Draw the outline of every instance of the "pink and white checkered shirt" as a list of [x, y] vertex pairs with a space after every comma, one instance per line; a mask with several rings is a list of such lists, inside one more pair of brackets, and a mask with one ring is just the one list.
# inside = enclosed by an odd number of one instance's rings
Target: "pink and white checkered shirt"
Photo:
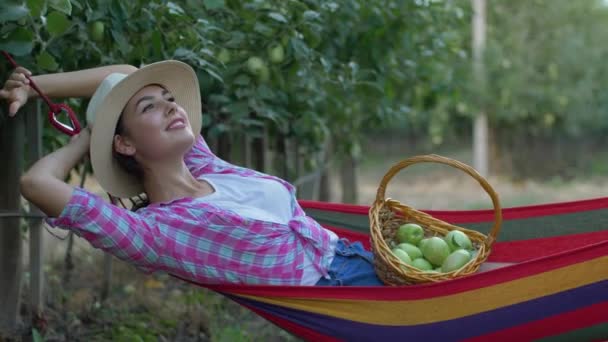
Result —
[[323, 228], [314, 220], [306, 215], [296, 200], [294, 187], [282, 179], [228, 163], [212, 153], [203, 138], [199, 135], [193, 148], [185, 157], [185, 161], [192, 174], [198, 178], [205, 174], [234, 174], [246, 177], [257, 177], [274, 180], [285, 186], [291, 195], [293, 218], [286, 224], [274, 223], [247, 218], [205, 202], [187, 198], [177, 199], [167, 203], [155, 203], [134, 212], [112, 205], [100, 197], [80, 188], [75, 189], [69, 202], [59, 217], [46, 219], [50, 225], [69, 229], [90, 242], [94, 246], [112, 254], [146, 272], [163, 271], [199, 283], [227, 283], [289, 285], [299, 285], [302, 277], [305, 254], [309, 256], [317, 270], [326, 276], [331, 257], [326, 254], [330, 247], [330, 232]]

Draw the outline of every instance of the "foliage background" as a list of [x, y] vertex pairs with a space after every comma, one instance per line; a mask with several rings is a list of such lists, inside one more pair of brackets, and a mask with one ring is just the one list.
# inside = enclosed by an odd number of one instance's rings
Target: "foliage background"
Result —
[[[397, 156], [454, 149], [470, 149], [473, 117], [481, 110], [488, 114], [490, 129], [491, 173], [518, 180], [534, 178], [543, 181], [570, 180], [608, 173], [608, 154], [605, 150], [608, 134], [608, 43], [608, 8], [603, 0], [488, 0], [488, 35], [485, 59], [486, 87], [476, 89], [471, 70], [471, 6], [468, 0], [248, 0], [149, 0], [6, 0], [0, 3], [0, 49], [11, 52], [17, 61], [36, 74], [74, 70], [122, 62], [139, 66], [165, 59], [179, 59], [192, 65], [198, 73], [204, 105], [204, 134], [208, 140], [232, 139], [242, 133], [258, 137], [294, 139], [303, 150], [309, 170], [315, 169], [314, 155], [332, 143], [331, 157], [366, 161], [387, 170], [387, 156], [370, 146], [392, 144]], [[66, 143], [67, 138], [46, 124], [44, 137], [47, 152]], [[70, 105], [82, 113], [87, 99], [67, 99]], [[12, 71], [8, 63], [0, 62], [1, 81]], [[220, 157], [230, 159], [229, 151], [219, 149]], [[459, 158], [468, 163], [469, 153]], [[7, 118], [0, 114], [0, 124]]]

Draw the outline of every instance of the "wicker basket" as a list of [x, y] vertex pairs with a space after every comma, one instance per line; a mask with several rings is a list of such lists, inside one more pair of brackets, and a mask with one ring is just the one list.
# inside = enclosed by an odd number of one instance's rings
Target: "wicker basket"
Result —
[[[387, 285], [401, 285], [443, 281], [470, 274], [476, 272], [482, 263], [486, 261], [491, 251], [492, 246], [500, 230], [502, 219], [501, 207], [496, 193], [485, 179], [469, 166], [455, 160], [436, 155], [424, 155], [414, 157], [404, 160], [393, 166], [383, 178], [378, 189], [376, 199], [369, 211], [371, 230], [371, 242], [374, 255], [375, 270], [380, 279]], [[445, 164], [464, 171], [477, 180], [489, 195], [493, 203], [495, 219], [494, 225], [488, 236], [479, 232], [452, 225], [400, 203], [392, 199], [385, 199], [386, 186], [393, 176], [403, 169], [414, 164], [427, 162]], [[404, 263], [393, 254], [387, 241], [393, 241], [398, 228], [405, 223], [417, 223], [424, 228], [426, 237], [435, 236], [443, 236], [451, 230], [460, 230], [468, 236], [478, 252], [467, 264], [457, 270], [445, 273], [423, 271]]]

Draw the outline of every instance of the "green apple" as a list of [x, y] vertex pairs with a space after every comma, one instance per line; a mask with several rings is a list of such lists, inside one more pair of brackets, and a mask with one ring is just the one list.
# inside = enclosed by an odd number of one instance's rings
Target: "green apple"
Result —
[[424, 245], [428, 242], [430, 238], [425, 238], [421, 240], [418, 245], [419, 248], [422, 249]]
[[438, 266], [442, 265], [444, 261], [450, 253], [450, 249], [446, 242], [442, 238], [436, 237], [431, 237], [422, 247], [421, 251], [422, 251], [424, 258], [431, 262], [433, 265]]
[[411, 266], [415, 267], [421, 270], [426, 271], [433, 270], [433, 267], [430, 262], [423, 258], [417, 258], [412, 261]]
[[393, 254], [399, 258], [400, 260], [409, 265], [412, 261], [410, 257], [406, 252], [399, 248], [396, 248], [392, 250]]
[[441, 268], [443, 272], [449, 272], [454, 271], [459, 269], [465, 265], [471, 260], [471, 256], [469, 252], [463, 249], [458, 249], [450, 254], [443, 263]]
[[222, 48], [218, 55], [218, 59], [221, 63], [225, 64], [229, 63], [231, 59], [231, 55], [230, 51], [225, 48]]
[[277, 64], [283, 62], [284, 58], [284, 50], [282, 45], [278, 44], [275, 45], [269, 49], [269, 58], [271, 62]]
[[90, 35], [92, 40], [98, 42], [102, 41], [104, 37], [105, 26], [103, 22], [99, 21], [95, 21], [90, 27]]
[[459, 249], [465, 249], [467, 250], [472, 249], [472, 245], [471, 241], [467, 235], [461, 231], [457, 230], [452, 230], [446, 234], [444, 239], [450, 248], [451, 251], [455, 251]]
[[422, 257], [422, 253], [418, 247], [409, 243], [402, 243], [396, 246], [399, 248], [405, 251], [409, 255], [412, 260]]
[[397, 238], [400, 243], [409, 243], [414, 245], [418, 245], [420, 241], [424, 238], [424, 230], [420, 225], [412, 223], [408, 223], [400, 226], [397, 232]]
[[261, 58], [256, 56], [253, 56], [248, 59], [246, 63], [247, 69], [251, 74], [256, 75], [256, 76], [260, 74], [265, 67], [265, 63], [264, 62]]

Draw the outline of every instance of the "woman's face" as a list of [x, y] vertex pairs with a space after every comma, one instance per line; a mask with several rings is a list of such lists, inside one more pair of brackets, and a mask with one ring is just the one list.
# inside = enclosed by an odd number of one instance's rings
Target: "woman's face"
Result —
[[117, 152], [135, 157], [138, 162], [147, 162], [160, 161], [177, 156], [181, 156], [189, 150], [194, 142], [194, 136], [186, 112], [175, 100], [172, 94], [160, 86], [156, 85], [149, 85], [139, 90], [129, 101], [123, 110], [122, 119], [123, 126], [125, 131], [123, 135], [114, 136], [114, 145]]

